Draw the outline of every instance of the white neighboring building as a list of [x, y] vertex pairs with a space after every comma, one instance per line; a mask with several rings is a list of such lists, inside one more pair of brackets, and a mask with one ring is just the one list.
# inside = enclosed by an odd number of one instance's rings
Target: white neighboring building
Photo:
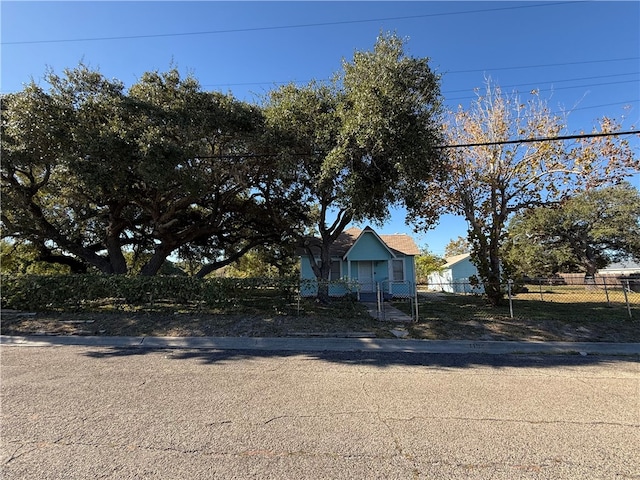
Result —
[[629, 259], [613, 263], [605, 268], [598, 271], [598, 275], [623, 275], [640, 274], [640, 264], [630, 259]]
[[482, 285], [472, 286], [468, 277], [479, 275], [476, 266], [471, 262], [469, 253], [464, 254], [458, 255], [446, 258], [447, 263], [443, 266], [439, 272], [434, 272], [428, 276], [428, 289], [432, 291], [442, 291], [450, 293], [471, 293], [480, 294], [484, 293], [484, 289]]

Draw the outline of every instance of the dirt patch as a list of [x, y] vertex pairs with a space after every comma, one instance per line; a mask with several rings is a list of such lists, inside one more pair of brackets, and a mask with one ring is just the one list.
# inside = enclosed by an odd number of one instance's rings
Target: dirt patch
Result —
[[367, 316], [357, 316], [348, 320], [305, 315], [297, 316], [279, 315], [231, 314], [131, 313], [42, 313], [26, 314], [22, 312], [3, 313], [0, 331], [4, 335], [47, 335], [136, 336], [213, 336], [274, 337], [297, 336], [358, 336], [390, 337], [389, 324], [382, 324]]
[[585, 320], [583, 325], [557, 320], [505, 319], [490, 318], [465, 321], [438, 318], [440, 319], [427, 319], [415, 324], [410, 327], [411, 338], [434, 339], [458, 339], [512, 341], [554, 341], [577, 342], [640, 342], [640, 329], [637, 322], [628, 321], [616, 322], [596, 322]]
[[[334, 315], [205, 314], [160, 312], [146, 313], [101, 312], [61, 313], [36, 313], [3, 311], [0, 331], [4, 335], [164, 336], [194, 336], [295, 337], [351, 337], [356, 336], [386, 338], [396, 338], [391, 331], [401, 326], [390, 322], [380, 322], [359, 311], [341, 317]], [[409, 332], [406, 338], [439, 340], [454, 339], [519, 341], [640, 342], [640, 329], [637, 322], [631, 321], [606, 322], [602, 321], [566, 322], [558, 320], [494, 319], [489, 318], [457, 319], [441, 318], [425, 318], [417, 323], [401, 325]]]

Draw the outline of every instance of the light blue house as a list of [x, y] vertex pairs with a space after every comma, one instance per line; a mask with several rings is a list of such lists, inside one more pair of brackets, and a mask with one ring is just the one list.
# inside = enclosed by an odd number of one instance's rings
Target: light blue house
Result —
[[[338, 297], [351, 293], [357, 294], [360, 299], [370, 298], [374, 299], [378, 291], [386, 297], [414, 297], [416, 285], [415, 271], [415, 256], [420, 253], [418, 247], [410, 236], [402, 234], [386, 235], [379, 235], [369, 226], [363, 230], [351, 228], [343, 232], [336, 240], [330, 249], [331, 265], [329, 295]], [[301, 292], [303, 296], [316, 296], [318, 284], [312, 269], [308, 251], [299, 251], [300, 259]], [[315, 258], [319, 261], [318, 239], [311, 239], [307, 246], [314, 254]]]
[[440, 271], [431, 273], [428, 277], [428, 289], [432, 291], [442, 291], [450, 293], [469, 293], [480, 294], [484, 293], [484, 289], [482, 285], [472, 285], [469, 278], [473, 276], [478, 276], [478, 271], [475, 265], [471, 261], [469, 253], [458, 255], [446, 258], [447, 263], [441, 267]]

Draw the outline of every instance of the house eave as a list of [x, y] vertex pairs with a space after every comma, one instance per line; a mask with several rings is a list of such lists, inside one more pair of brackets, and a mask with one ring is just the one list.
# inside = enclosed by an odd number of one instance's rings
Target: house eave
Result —
[[347, 261], [350, 254], [364, 234], [369, 232], [373, 234], [375, 237], [383, 246], [389, 253], [393, 259], [398, 258], [398, 257], [394, 252], [384, 241], [371, 227], [367, 226], [361, 232], [354, 242], [347, 251], [342, 258], [343, 261]]

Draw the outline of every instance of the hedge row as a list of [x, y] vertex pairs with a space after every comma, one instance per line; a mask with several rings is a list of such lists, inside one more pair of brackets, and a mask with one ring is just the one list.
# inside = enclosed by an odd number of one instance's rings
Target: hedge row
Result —
[[87, 308], [96, 303], [124, 304], [138, 306], [142, 305], [147, 306], [159, 302], [171, 303], [179, 305], [197, 304], [212, 307], [223, 307], [241, 302], [248, 297], [267, 294], [271, 297], [290, 301], [298, 290], [300, 284], [290, 279], [254, 278], [241, 279], [235, 278], [221, 278], [201, 279], [192, 277], [164, 276], [143, 277], [139, 276], [75, 275], [57, 275], [53, 276], [31, 275], [7, 276], [3, 275], [1, 279], [2, 285], [2, 307], [21, 310], [50, 310]]

